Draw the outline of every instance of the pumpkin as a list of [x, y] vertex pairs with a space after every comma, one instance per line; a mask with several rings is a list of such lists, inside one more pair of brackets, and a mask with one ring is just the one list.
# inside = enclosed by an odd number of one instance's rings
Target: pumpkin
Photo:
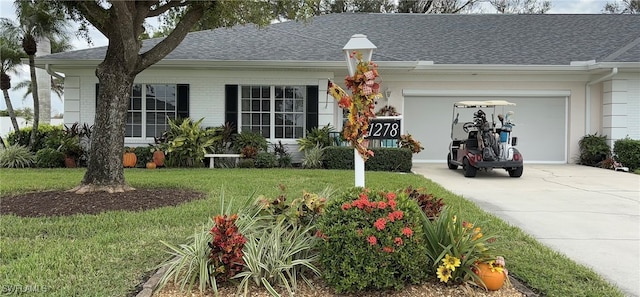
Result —
[[123, 156], [123, 165], [126, 169], [126, 167], [130, 167], [132, 168], [136, 166], [137, 160], [135, 153], [131, 152], [125, 152]]
[[487, 263], [477, 263], [476, 266], [478, 271], [477, 274], [484, 283], [487, 290], [498, 290], [502, 287], [506, 277], [504, 272], [494, 271], [491, 270], [491, 266]]
[[147, 162], [146, 164], [146, 168], [149, 169], [155, 169], [156, 167], [156, 163], [152, 162]]
[[153, 164], [154, 162], [156, 166], [163, 166], [164, 164], [165, 156], [164, 152], [160, 150], [156, 150], [153, 154]]

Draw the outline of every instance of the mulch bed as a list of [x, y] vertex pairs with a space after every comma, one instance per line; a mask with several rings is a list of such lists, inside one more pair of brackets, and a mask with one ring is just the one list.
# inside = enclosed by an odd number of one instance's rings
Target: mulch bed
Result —
[[137, 190], [118, 193], [96, 192], [81, 194], [77, 194], [73, 192], [59, 191], [35, 192], [0, 198], [0, 215], [12, 214], [23, 217], [68, 216], [78, 214], [97, 214], [108, 211], [141, 211], [168, 206], [174, 206], [182, 203], [205, 198], [204, 193], [189, 190], [175, 189], [135, 189]]
[[[137, 190], [118, 193], [96, 192], [81, 194], [64, 191], [57, 191], [35, 192], [3, 197], [0, 198], [0, 215], [12, 214], [22, 217], [34, 217], [67, 216], [78, 214], [97, 214], [108, 211], [141, 211], [168, 206], [173, 206], [183, 203], [205, 198], [205, 194], [196, 191], [177, 189], [135, 189]], [[395, 292], [368, 292], [357, 294], [336, 294], [329, 288], [320, 282], [314, 289], [302, 289], [295, 295], [300, 297], [333, 296], [376, 297], [380, 296], [391, 297], [425, 297], [446, 296], [507, 297], [538, 296], [528, 288], [512, 278], [513, 287], [490, 292], [477, 288], [471, 288], [463, 286], [445, 286], [436, 282], [430, 282], [419, 285], [409, 286], [403, 290]], [[170, 285], [156, 295], [160, 297], [194, 296], [200, 292], [182, 293], [174, 287]], [[262, 297], [271, 296], [263, 289], [254, 287], [250, 296], [255, 297]], [[222, 287], [220, 296], [235, 296], [235, 287]], [[131, 295], [135, 297], [142, 288], [141, 283]], [[211, 296], [210, 292], [203, 296]]]

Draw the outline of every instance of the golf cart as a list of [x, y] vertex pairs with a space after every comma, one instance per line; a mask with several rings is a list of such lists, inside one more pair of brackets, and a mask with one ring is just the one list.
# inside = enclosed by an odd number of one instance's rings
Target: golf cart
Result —
[[[520, 177], [523, 172], [523, 157], [515, 147], [518, 138], [511, 136], [512, 127], [516, 125], [511, 122], [512, 111], [504, 112], [505, 108], [516, 104], [502, 100], [491, 100], [489, 101], [463, 101], [454, 103], [450, 145], [447, 160], [448, 168], [454, 170], [461, 166], [464, 170], [464, 177], [474, 177], [479, 169], [489, 170], [496, 168], [504, 168], [511, 177]], [[472, 121], [465, 122], [459, 121], [462, 112], [463, 119], [472, 119]], [[496, 127], [496, 116], [501, 126]]]

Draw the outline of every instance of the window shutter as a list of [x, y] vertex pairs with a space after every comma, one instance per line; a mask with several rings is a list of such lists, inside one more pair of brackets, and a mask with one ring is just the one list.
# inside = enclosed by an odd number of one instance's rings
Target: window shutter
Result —
[[190, 117], [189, 116], [189, 84], [177, 84], [177, 118], [182, 118], [182, 119]]
[[306, 130], [309, 131], [314, 128], [318, 127], [318, 97], [319, 87], [316, 85], [311, 85], [306, 87], [307, 90], [306, 95]]
[[238, 93], [239, 85], [225, 85], [225, 123], [229, 123], [236, 128], [236, 132], [239, 131], [238, 122]]

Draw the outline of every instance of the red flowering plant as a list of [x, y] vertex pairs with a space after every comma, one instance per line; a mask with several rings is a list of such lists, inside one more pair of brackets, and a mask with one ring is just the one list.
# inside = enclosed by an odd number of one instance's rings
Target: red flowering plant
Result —
[[209, 273], [218, 281], [224, 282], [230, 279], [243, 269], [244, 263], [242, 250], [247, 240], [238, 230], [236, 223], [238, 216], [234, 214], [229, 216], [225, 215], [217, 215], [214, 219], [214, 225], [210, 232], [213, 238], [208, 244], [211, 249], [209, 256], [209, 260], [214, 270]]
[[426, 251], [426, 240], [422, 227], [420, 209], [415, 201], [409, 198], [405, 191], [377, 191], [359, 188], [353, 188], [338, 197], [332, 199], [318, 222], [318, 234], [322, 239], [320, 246], [320, 260], [326, 282], [339, 292], [352, 292], [366, 290], [391, 289], [399, 289], [407, 283], [418, 283], [427, 278], [430, 272], [427, 268], [429, 261]]
[[369, 119], [375, 117], [374, 111], [376, 99], [383, 97], [379, 92], [380, 88], [380, 84], [374, 80], [379, 76], [377, 69], [377, 64], [370, 61], [363, 61], [361, 52], [355, 51], [350, 54], [350, 58], [359, 60], [353, 76], [347, 75], [345, 79], [345, 86], [352, 91], [351, 97], [339, 86], [330, 81], [328, 87], [328, 93], [334, 97], [338, 102], [339, 107], [345, 109], [349, 110], [348, 120], [343, 128], [343, 136], [359, 153], [365, 161], [371, 156], [373, 156], [373, 152], [368, 149], [368, 140], [364, 139], [368, 135], [369, 123]]

